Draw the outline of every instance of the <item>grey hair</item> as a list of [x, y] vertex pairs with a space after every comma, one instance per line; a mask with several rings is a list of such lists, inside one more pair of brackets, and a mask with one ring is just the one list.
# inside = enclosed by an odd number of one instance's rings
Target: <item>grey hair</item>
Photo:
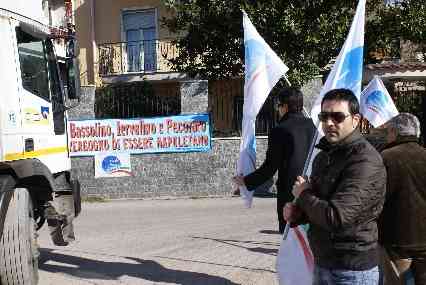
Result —
[[400, 114], [396, 116], [387, 122], [386, 125], [387, 127], [391, 127], [396, 130], [398, 136], [413, 136], [420, 137], [420, 124], [419, 120], [415, 115], [408, 113], [400, 113]]

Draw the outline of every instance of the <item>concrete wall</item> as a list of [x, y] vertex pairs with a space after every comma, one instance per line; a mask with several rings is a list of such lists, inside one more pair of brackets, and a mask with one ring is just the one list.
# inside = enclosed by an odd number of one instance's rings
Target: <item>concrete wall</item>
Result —
[[180, 92], [181, 94], [181, 113], [186, 114], [199, 113], [203, 113], [208, 112], [208, 80], [199, 80], [197, 81], [187, 81], [181, 82]]
[[80, 101], [78, 105], [75, 104], [78, 102], [71, 102], [70, 105], [77, 105], [69, 110], [68, 111], [68, 120], [78, 120], [91, 119], [95, 118], [94, 104], [95, 102], [95, 86], [81, 86], [81, 96]]
[[[225, 139], [214, 139], [212, 143], [212, 151], [204, 153], [184, 153], [131, 155], [131, 163], [135, 176], [130, 178], [94, 178], [94, 157], [72, 158], [73, 176], [79, 178], [84, 195], [112, 198], [136, 198], [170, 196], [215, 196], [230, 195], [234, 189], [231, 179], [235, 172], [235, 166], [239, 152], [239, 138], [229, 138]], [[267, 145], [267, 139], [263, 137], [257, 139], [258, 163], [263, 161]]]

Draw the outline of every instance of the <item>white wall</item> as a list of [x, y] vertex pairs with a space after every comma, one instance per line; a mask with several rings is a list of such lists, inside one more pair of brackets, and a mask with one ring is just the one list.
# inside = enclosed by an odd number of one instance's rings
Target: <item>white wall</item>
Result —
[[35, 20], [44, 24], [48, 24], [48, 19], [44, 15], [42, 5], [42, 0], [14, 0], [12, 1], [8, 0], [0, 0], [0, 9], [8, 10], [21, 15]]

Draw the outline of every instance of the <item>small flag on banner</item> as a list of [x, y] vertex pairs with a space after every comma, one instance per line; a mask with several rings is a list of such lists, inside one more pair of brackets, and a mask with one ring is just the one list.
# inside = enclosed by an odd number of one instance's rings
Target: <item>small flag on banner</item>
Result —
[[399, 113], [392, 99], [382, 81], [379, 77], [375, 76], [361, 93], [360, 104], [360, 112], [375, 128], [382, 125], [392, 118], [398, 115]]

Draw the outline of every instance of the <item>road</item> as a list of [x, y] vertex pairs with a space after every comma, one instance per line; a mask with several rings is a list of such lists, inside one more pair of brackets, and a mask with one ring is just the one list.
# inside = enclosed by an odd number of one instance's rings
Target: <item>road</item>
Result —
[[40, 285], [59, 284], [64, 285], [85, 284], [179, 284], [192, 285], [196, 284], [209, 285], [233, 284], [256, 285], [276, 285], [275, 260], [281, 236], [276, 233], [275, 198], [255, 198], [253, 209], [244, 209], [240, 198], [224, 198], [113, 201], [98, 203], [84, 203], [82, 213], [75, 223], [77, 241], [67, 247], [56, 247], [51, 243], [46, 226], [40, 231], [39, 242], [41, 254], [39, 266]]

